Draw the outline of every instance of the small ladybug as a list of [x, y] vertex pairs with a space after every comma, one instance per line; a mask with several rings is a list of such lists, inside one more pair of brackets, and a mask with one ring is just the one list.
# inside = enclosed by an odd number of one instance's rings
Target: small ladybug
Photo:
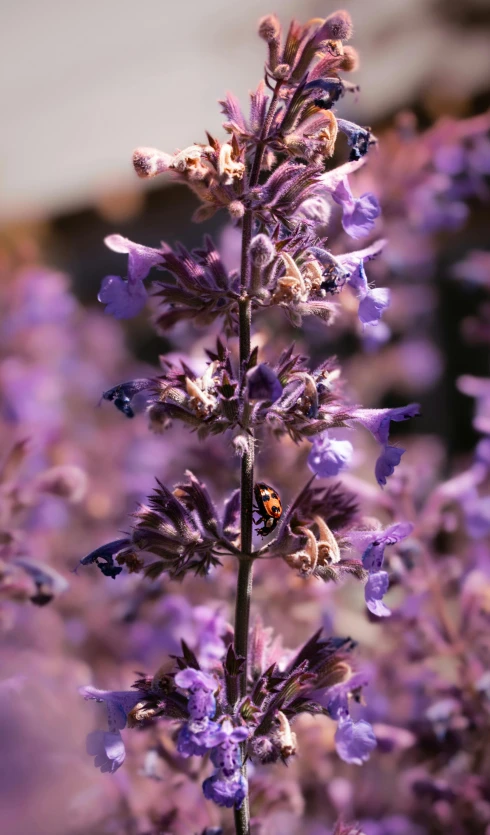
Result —
[[253, 509], [259, 514], [259, 519], [253, 522], [257, 526], [256, 533], [260, 536], [265, 537], [274, 530], [282, 514], [282, 506], [280, 498], [274, 488], [262, 482], [257, 482], [254, 487], [254, 493], [256, 504]]

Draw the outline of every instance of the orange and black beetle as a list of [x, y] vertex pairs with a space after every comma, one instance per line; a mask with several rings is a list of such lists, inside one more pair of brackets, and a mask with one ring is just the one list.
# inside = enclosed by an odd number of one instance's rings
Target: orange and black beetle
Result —
[[256, 533], [260, 536], [265, 537], [274, 530], [282, 514], [282, 506], [280, 498], [274, 488], [262, 482], [257, 482], [254, 487], [254, 493], [256, 504], [253, 509], [259, 514], [259, 519], [253, 522], [257, 526]]

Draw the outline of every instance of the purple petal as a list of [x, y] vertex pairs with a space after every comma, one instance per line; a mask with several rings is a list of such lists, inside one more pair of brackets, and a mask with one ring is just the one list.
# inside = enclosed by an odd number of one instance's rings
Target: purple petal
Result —
[[385, 617], [391, 615], [390, 611], [381, 600], [388, 590], [389, 584], [389, 577], [386, 571], [381, 571], [370, 575], [365, 587], [365, 597], [366, 605], [371, 613], [380, 617]]
[[147, 296], [147, 292], [144, 286], [141, 282], [133, 283], [124, 280], [118, 276], [107, 276], [103, 279], [98, 297], [98, 300], [106, 306], [105, 312], [119, 319], [131, 318], [137, 315], [143, 308], [146, 302]]
[[98, 730], [87, 735], [86, 746], [87, 753], [95, 758], [94, 765], [100, 769], [102, 773], [113, 773], [123, 764], [125, 757], [125, 747], [120, 733], [114, 733]]
[[214, 692], [218, 686], [216, 680], [210, 675], [200, 670], [197, 670], [193, 668], [188, 668], [179, 671], [175, 676], [174, 680], [178, 687], [185, 689], [195, 688], [196, 687], [201, 688], [210, 692]]
[[349, 718], [340, 721], [335, 736], [335, 740], [337, 752], [341, 759], [346, 763], [360, 765], [369, 759], [371, 751], [375, 748], [377, 744], [375, 735], [370, 724], [364, 720], [354, 722]]
[[379, 203], [374, 194], [366, 193], [359, 198], [354, 200], [354, 204], [353, 208], [344, 206], [342, 221], [343, 228], [350, 236], [357, 239], [368, 236], [374, 227], [376, 218], [380, 215], [381, 211]]
[[362, 323], [366, 325], [377, 323], [380, 319], [384, 311], [390, 305], [390, 290], [386, 288], [377, 288], [373, 289], [369, 289], [364, 297], [360, 302], [358, 312], [359, 318]]
[[80, 693], [86, 700], [94, 700], [100, 702], [105, 702], [107, 706], [109, 729], [113, 732], [124, 728], [126, 724], [128, 714], [145, 695], [139, 691], [104, 691], [91, 686], [85, 686], [78, 689]]
[[105, 238], [105, 244], [113, 251], [128, 254], [128, 275], [130, 282], [141, 282], [147, 277], [152, 267], [162, 263], [163, 258], [162, 254], [159, 250], [141, 245], [133, 242], [116, 233]]
[[231, 777], [223, 777], [219, 771], [212, 776], [206, 779], [203, 784], [203, 792], [206, 799], [214, 801], [217, 805], [230, 808], [234, 807], [239, 810], [246, 795], [247, 789], [246, 781], [239, 770]]
[[346, 440], [340, 440], [329, 438], [328, 433], [323, 433], [314, 440], [312, 448], [308, 458], [308, 465], [311, 471], [320, 477], [326, 477], [335, 476], [347, 467], [351, 462], [353, 451], [352, 444]]
[[248, 374], [248, 391], [250, 399], [255, 400], [262, 400], [274, 402], [282, 395], [283, 387], [274, 371], [268, 365], [261, 363]]
[[358, 409], [353, 412], [352, 418], [359, 422], [369, 430], [380, 444], [387, 444], [389, 437], [390, 421], [400, 422], [420, 414], [420, 405], [414, 402], [403, 407], [380, 409]]
[[386, 485], [387, 479], [389, 476], [393, 475], [395, 467], [399, 465], [402, 456], [405, 451], [404, 449], [392, 446], [385, 445], [380, 456], [378, 458], [375, 465], [375, 476], [377, 481], [380, 486]]

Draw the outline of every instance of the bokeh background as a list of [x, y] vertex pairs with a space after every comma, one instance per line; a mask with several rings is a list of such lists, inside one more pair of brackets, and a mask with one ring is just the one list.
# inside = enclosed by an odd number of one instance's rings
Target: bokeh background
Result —
[[[217, 444], [201, 450], [177, 428], [163, 439], [149, 434], [144, 419], [128, 422], [113, 409], [97, 407], [102, 390], [154, 368], [161, 353], [192, 349], [195, 360], [212, 338], [184, 329], [157, 339], [145, 314], [124, 324], [105, 318], [96, 299], [102, 277], [115, 270], [115, 255], [104, 247], [103, 238], [114, 231], [151, 247], [163, 240], [197, 246], [204, 231], [219, 239], [232, 265], [237, 245], [223, 214], [200, 226], [189, 223], [197, 201], [185, 188], [161, 180], [147, 186], [134, 176], [130, 153], [139, 144], [172, 151], [203, 139], [205, 129], [222, 136], [217, 99], [230, 88], [244, 101], [263, 73], [264, 49], [256, 34], [256, 20], [271, 10], [283, 19], [325, 16], [337, 8], [333, 3], [253, 0], [245, 3], [89, 0], [83, 3], [22, 0], [0, 7], [0, 341], [2, 546], [6, 563], [12, 554], [52, 565], [71, 586], [42, 609], [29, 603], [31, 577], [2, 575], [1, 772], [2, 825], [9, 835], [101, 835], [111, 833], [192, 835], [219, 818], [203, 804], [192, 769], [171, 774], [171, 754], [153, 781], [143, 774], [147, 739], [137, 733], [129, 744], [129, 763], [114, 779], [96, 772], [84, 751], [84, 735], [93, 725], [94, 706], [81, 701], [76, 688], [87, 682], [113, 689], [129, 687], [135, 669], [155, 670], [163, 655], [176, 651], [182, 633], [199, 645], [200, 622], [183, 598], [228, 618], [234, 567], [226, 570], [220, 593], [202, 581], [150, 590], [131, 577], [117, 584], [98, 575], [69, 575], [78, 559], [100, 543], [115, 538], [135, 504], [151, 490], [155, 474], [171, 483], [191, 464], [201, 475], [211, 470], [217, 496], [234, 486], [235, 473]], [[488, 376], [488, 260], [472, 282], [455, 280], [455, 266], [488, 249], [490, 160], [487, 113], [490, 105], [490, 7], [486, 0], [348, 0], [362, 66], [352, 79], [362, 87], [359, 95], [342, 100], [339, 113], [373, 129], [381, 141], [359, 182], [379, 194], [385, 215], [378, 230], [390, 239], [381, 274], [393, 288], [389, 341], [374, 351], [350, 321], [327, 334], [310, 325], [300, 339], [316, 359], [335, 352], [343, 361], [350, 388], [365, 406], [397, 405], [417, 399], [424, 411], [415, 428], [404, 426], [422, 481], [449, 475], [469, 461], [479, 433], [472, 422], [474, 401], [456, 384], [461, 375]], [[364, 779], [314, 748], [315, 730], [305, 726], [303, 733], [312, 761], [303, 774], [275, 771], [257, 801], [266, 809], [267, 834], [305, 832], [302, 815], [312, 813], [311, 835], [327, 834], [339, 813], [365, 821], [367, 835], [490, 831], [471, 823], [424, 823], [423, 813], [410, 818], [406, 786], [393, 777], [393, 765], [375, 765]], [[348, 608], [331, 619], [317, 589], [300, 590], [288, 580], [291, 620], [284, 621], [284, 601], [262, 578], [257, 602], [291, 647], [303, 640], [316, 617], [359, 638], [366, 658], [378, 643], [377, 627], [365, 625], [354, 590], [348, 593]], [[467, 137], [480, 154], [459, 192], [461, 173], [450, 154]], [[292, 494], [296, 481], [283, 471], [306, 459], [287, 447], [280, 465], [269, 463], [276, 481]], [[433, 218], [430, 195], [446, 191], [457, 215]], [[368, 446], [357, 464], [360, 477], [372, 471], [372, 451]], [[285, 327], [262, 335], [284, 345], [293, 334]], [[322, 739], [332, 750], [332, 734], [327, 728]], [[387, 791], [373, 791], [385, 779]], [[376, 831], [373, 821], [389, 821]], [[399, 822], [408, 813], [409, 829]]]

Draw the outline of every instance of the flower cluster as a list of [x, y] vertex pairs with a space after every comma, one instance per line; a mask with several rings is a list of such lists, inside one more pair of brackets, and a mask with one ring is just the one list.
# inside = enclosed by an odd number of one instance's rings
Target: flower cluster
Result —
[[337, 722], [336, 745], [339, 756], [346, 762], [362, 764], [377, 744], [372, 728], [365, 719], [354, 721], [350, 716], [349, 699], [359, 700], [362, 689], [369, 682], [364, 674], [354, 673], [348, 659], [354, 645], [349, 639], [322, 639], [319, 631], [295, 653], [283, 653], [278, 657], [270, 640], [270, 633], [258, 622], [253, 633], [252, 670], [245, 697], [236, 701], [236, 681], [242, 670], [244, 659], [237, 657], [231, 646], [222, 665], [214, 665], [212, 673], [202, 669], [194, 653], [182, 642], [183, 655], [177, 658], [179, 670], [173, 673], [139, 678], [130, 691], [104, 691], [91, 686], [81, 687], [80, 692], [85, 699], [106, 703], [109, 730], [94, 730], [87, 736], [87, 752], [94, 757], [95, 766], [103, 772], [114, 773], [125, 761], [125, 746], [120, 732], [126, 727], [135, 728], [171, 719], [180, 721], [176, 744], [178, 754], [184, 758], [209, 755], [215, 771], [203, 781], [202, 789], [205, 797], [220, 806], [240, 808], [247, 793], [247, 784], [242, 765], [244, 753], [257, 763], [285, 762], [296, 754], [297, 741], [289, 722], [302, 713], [324, 714]]

